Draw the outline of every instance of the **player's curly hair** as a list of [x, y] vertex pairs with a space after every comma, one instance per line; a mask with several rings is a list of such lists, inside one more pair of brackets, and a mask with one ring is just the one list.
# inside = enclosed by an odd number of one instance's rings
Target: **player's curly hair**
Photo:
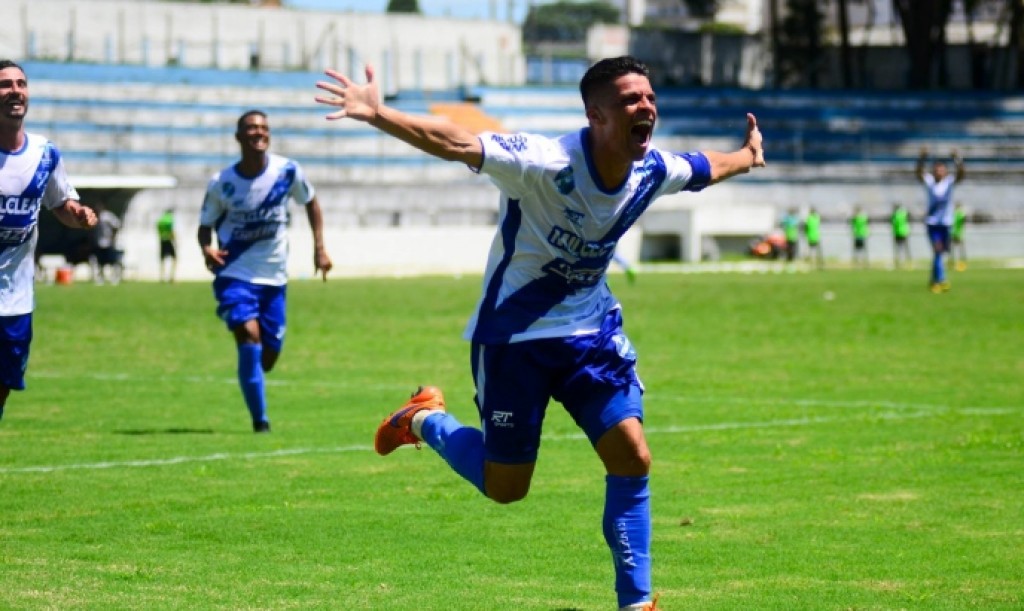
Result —
[[599, 61], [589, 68], [581, 79], [579, 87], [585, 108], [589, 106], [591, 97], [618, 78], [624, 75], [634, 73], [649, 77], [650, 73], [649, 68], [644, 63], [632, 56], [627, 55], [611, 58], [607, 58]]

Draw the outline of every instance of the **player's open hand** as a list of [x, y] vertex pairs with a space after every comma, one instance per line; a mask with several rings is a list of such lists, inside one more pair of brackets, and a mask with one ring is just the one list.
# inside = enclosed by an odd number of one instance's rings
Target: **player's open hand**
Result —
[[764, 158], [763, 147], [763, 140], [762, 135], [758, 128], [756, 118], [752, 113], [747, 113], [747, 126], [745, 146], [753, 152], [754, 158], [753, 167], [765, 167], [766, 163]]
[[337, 82], [317, 81], [316, 87], [332, 95], [318, 95], [314, 98], [316, 102], [339, 109], [327, 115], [327, 120], [334, 120], [341, 119], [346, 117], [366, 122], [372, 121], [377, 115], [380, 102], [380, 98], [378, 86], [374, 78], [374, 71], [372, 65], [367, 65], [365, 71], [366, 81], [365, 85], [356, 83], [346, 76], [332, 69], [325, 70], [325, 74]]

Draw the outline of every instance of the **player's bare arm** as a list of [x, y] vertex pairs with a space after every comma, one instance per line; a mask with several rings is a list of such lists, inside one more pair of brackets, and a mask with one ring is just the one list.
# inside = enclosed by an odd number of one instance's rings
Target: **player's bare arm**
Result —
[[924, 180], [925, 167], [928, 155], [928, 152], [926, 148], [921, 148], [919, 153], [918, 160], [915, 167], [915, 176], [920, 181]]
[[70, 227], [84, 229], [94, 227], [97, 223], [97, 217], [94, 211], [88, 207], [75, 200], [67, 200], [63, 206], [53, 209], [54, 216], [63, 224]]
[[366, 84], [358, 84], [339, 72], [329, 69], [324, 73], [336, 82], [318, 81], [316, 87], [332, 95], [316, 95], [315, 100], [319, 103], [339, 109], [327, 115], [328, 121], [349, 118], [364, 122], [435, 157], [445, 160], [461, 162], [478, 169], [482, 163], [482, 147], [477, 136], [471, 132], [452, 122], [434, 117], [411, 115], [382, 104], [372, 65], [366, 67]]
[[198, 240], [201, 247], [207, 269], [213, 271], [225, 265], [225, 258], [228, 254], [227, 251], [217, 249], [212, 246], [212, 228], [207, 226], [200, 226], [198, 230]]
[[744, 144], [739, 150], [729, 153], [724, 153], [712, 151], [702, 151], [711, 164], [711, 184], [725, 180], [739, 174], [748, 173], [753, 167], [762, 167], [766, 165], [763, 152], [763, 139], [757, 125], [756, 118], [753, 114], [748, 113], [746, 117], [747, 121], [746, 135]]
[[327, 273], [332, 269], [333, 265], [324, 245], [323, 230], [322, 212], [316, 197], [314, 197], [306, 207], [307, 216], [313, 236], [314, 248], [314, 273], [321, 271], [324, 283], [327, 279]]
[[965, 165], [963, 159], [957, 150], [955, 148], [951, 153], [955, 168], [956, 173], [955, 176], [955, 182], [961, 182], [966, 176]]

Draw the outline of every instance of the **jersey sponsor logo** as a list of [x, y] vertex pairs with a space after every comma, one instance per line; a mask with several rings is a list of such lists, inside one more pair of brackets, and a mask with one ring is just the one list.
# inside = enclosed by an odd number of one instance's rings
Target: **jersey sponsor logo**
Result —
[[504, 135], [496, 134], [492, 134], [491, 139], [509, 153], [522, 152], [527, 148], [526, 138], [520, 134]]
[[[37, 215], [39, 208], [41, 198], [35, 197], [5, 196], [7, 197], [0, 197], [0, 223], [8, 216], [24, 216], [29, 215], [34, 219]], [[24, 224], [26, 220], [18, 219], [17, 224]]]
[[232, 183], [228, 182], [223, 182], [221, 185], [221, 191], [222, 195], [226, 198], [232, 198], [235, 192], [235, 187]]
[[572, 166], [567, 166], [557, 173], [553, 180], [558, 190], [561, 194], [566, 195], [575, 189], [575, 184]]
[[232, 217], [232, 221], [240, 223], [259, 223], [270, 222], [283, 223], [287, 221], [287, 212], [283, 207], [264, 208], [262, 207], [257, 209], [244, 212], [235, 212]]
[[5, 246], [22, 244], [30, 238], [35, 228], [34, 224], [26, 227], [14, 228], [0, 228], [0, 244]]
[[589, 241], [570, 231], [555, 225], [552, 229], [547, 238], [549, 244], [578, 258], [598, 258], [606, 260], [610, 259], [615, 249], [615, 241], [600, 242]]
[[603, 279], [607, 265], [607, 261], [598, 267], [589, 267], [585, 265], [571, 263], [563, 259], [556, 259], [545, 265], [542, 269], [548, 275], [562, 279], [570, 287], [575, 289], [595, 286]]
[[231, 242], [252, 242], [273, 237], [277, 234], [279, 224], [267, 223], [266, 224], [248, 225], [236, 228], [231, 235]]

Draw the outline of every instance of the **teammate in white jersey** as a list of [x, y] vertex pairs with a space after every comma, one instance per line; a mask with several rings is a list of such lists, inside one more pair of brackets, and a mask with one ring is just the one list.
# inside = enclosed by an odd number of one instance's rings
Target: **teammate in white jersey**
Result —
[[924, 185], [927, 199], [927, 212], [925, 220], [928, 238], [932, 245], [934, 254], [929, 285], [931, 291], [937, 293], [949, 290], [950, 286], [946, 276], [944, 256], [950, 249], [950, 233], [954, 218], [953, 191], [954, 184], [961, 182], [966, 177], [965, 164], [955, 149], [951, 154], [956, 170], [955, 174], [950, 174], [944, 162], [935, 160], [931, 173], [925, 173], [925, 165], [928, 158], [928, 151], [922, 147], [915, 169], [915, 174], [920, 182]]
[[[264, 374], [272, 370], [282, 349], [285, 332], [288, 204], [291, 199], [305, 207], [314, 242], [313, 262], [315, 271], [322, 272], [324, 282], [333, 265], [324, 246], [321, 210], [312, 186], [307, 180], [299, 164], [290, 159], [269, 153], [270, 129], [266, 114], [256, 109], [245, 113], [238, 119], [235, 137], [241, 149], [241, 161], [218, 172], [209, 183], [202, 206], [198, 238], [207, 266], [215, 275], [213, 287], [218, 304], [217, 312], [234, 336], [238, 352], [238, 379], [256, 433], [270, 432], [264, 385]], [[217, 245], [213, 244], [213, 231], [217, 232]]]
[[491, 178], [501, 191], [499, 227], [492, 245], [479, 305], [467, 328], [481, 429], [462, 425], [444, 410], [443, 394], [435, 387], [421, 387], [407, 404], [384, 420], [376, 433], [375, 448], [382, 456], [405, 444], [428, 443], [458, 473], [494, 501], [507, 504], [526, 497], [534, 470], [545, 409], [550, 397], [562, 403], [592, 443], [607, 472], [603, 532], [613, 556], [618, 606], [631, 609], [653, 608], [650, 566], [651, 525], [648, 478], [651, 459], [643, 430], [642, 387], [635, 371], [636, 354], [622, 330], [620, 307], [604, 280], [618, 240], [658, 195], [697, 190], [763, 164], [762, 138], [753, 115], [747, 115], [744, 145], [733, 153], [699, 152], [676, 154], [650, 146], [658, 113], [646, 66], [630, 56], [599, 61], [583, 76], [580, 86], [589, 127], [555, 139], [529, 134], [472, 133], [450, 122], [406, 114], [382, 104], [373, 70], [368, 66], [364, 85], [330, 69], [326, 74], [337, 82], [318, 82], [318, 102], [336, 108], [327, 118], [359, 120], [441, 159], [461, 162]]
[[32, 312], [34, 308], [34, 253], [38, 235], [37, 230], [38, 217], [41, 207], [49, 208], [60, 222], [74, 228], [88, 228], [97, 224], [94, 211], [78, 202], [79, 195], [69, 181], [58, 148], [44, 137], [24, 132], [24, 122], [29, 105], [28, 81], [23, 69], [11, 60], [0, 60], [0, 419], [11, 390], [23, 390], [32, 336]]

